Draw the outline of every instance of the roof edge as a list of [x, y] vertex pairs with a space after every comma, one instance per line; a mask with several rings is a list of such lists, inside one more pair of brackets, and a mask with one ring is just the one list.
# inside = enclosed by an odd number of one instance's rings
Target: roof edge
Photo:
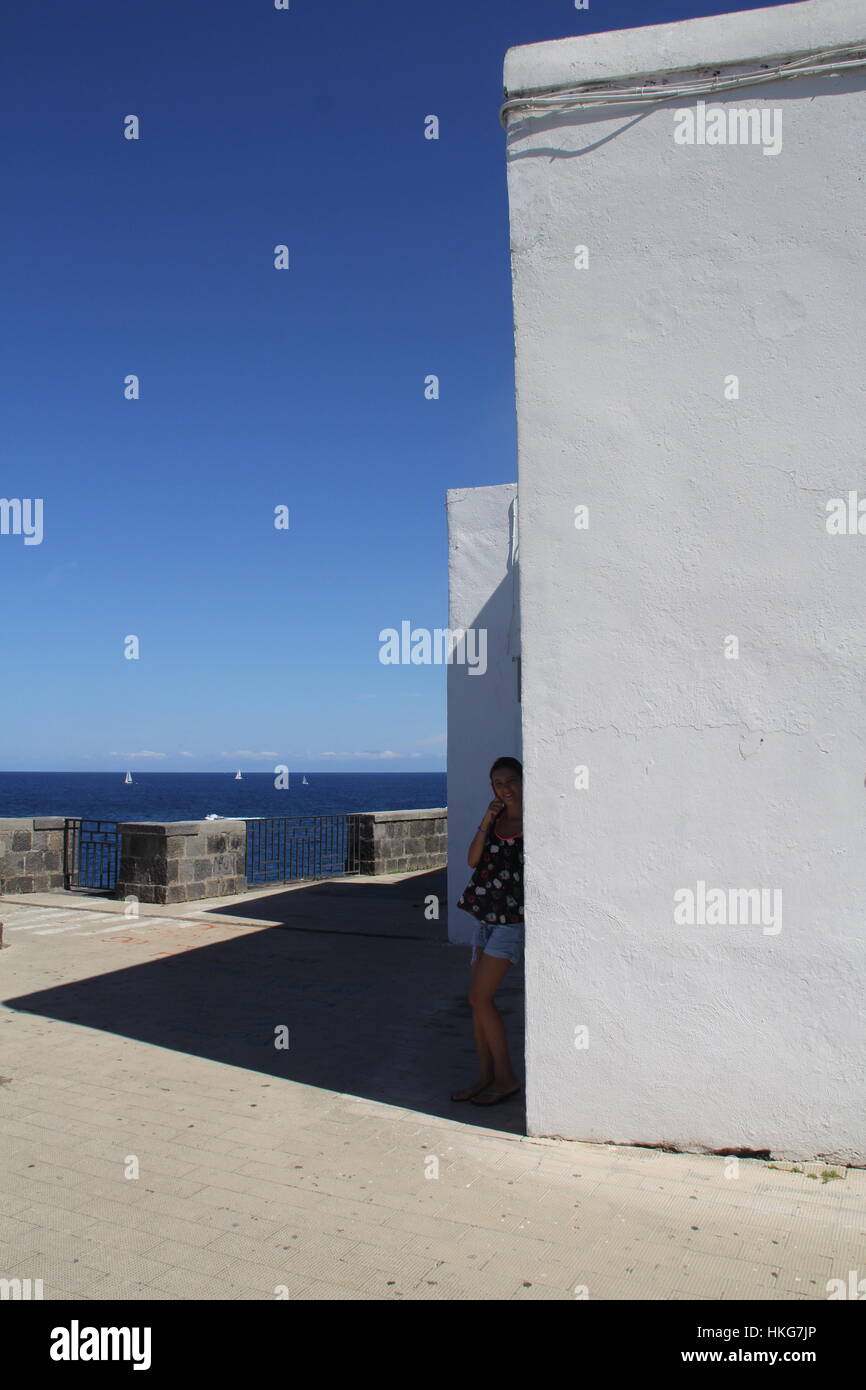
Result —
[[508, 49], [504, 63], [504, 88], [506, 97], [590, 82], [623, 79], [795, 56], [844, 44], [866, 43], [866, 21], [861, 0], [800, 0], [796, 3], [635, 28], [594, 33]]

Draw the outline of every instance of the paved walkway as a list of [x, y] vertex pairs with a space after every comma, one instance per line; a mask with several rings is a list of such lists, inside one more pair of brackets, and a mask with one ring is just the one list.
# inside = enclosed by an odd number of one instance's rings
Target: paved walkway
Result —
[[[575, 1299], [825, 1299], [830, 1278], [866, 1277], [866, 1171], [780, 1164], [527, 1138], [519, 1100], [486, 1110], [448, 1101], [448, 1091], [474, 1077], [467, 950], [446, 945], [443, 925], [424, 918], [424, 896], [445, 891], [443, 873], [338, 881], [174, 908], [145, 908], [138, 921], [123, 918], [121, 904], [71, 893], [0, 899], [5, 944], [0, 966], [0, 1278], [43, 1279], [45, 1299]], [[522, 972], [511, 972], [500, 997], [517, 1064], [522, 1054]], [[274, 1045], [287, 1028], [288, 1048]]]

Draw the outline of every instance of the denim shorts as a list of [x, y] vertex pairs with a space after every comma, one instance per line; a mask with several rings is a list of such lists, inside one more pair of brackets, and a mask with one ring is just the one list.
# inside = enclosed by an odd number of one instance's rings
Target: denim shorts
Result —
[[508, 960], [515, 965], [522, 965], [524, 956], [525, 923], [505, 924], [490, 924], [479, 922], [476, 926], [473, 942], [472, 964], [476, 960], [482, 951], [489, 956]]

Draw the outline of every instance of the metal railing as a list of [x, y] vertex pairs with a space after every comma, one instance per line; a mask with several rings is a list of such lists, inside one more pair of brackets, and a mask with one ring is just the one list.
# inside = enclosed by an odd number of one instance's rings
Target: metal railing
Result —
[[248, 884], [289, 882], [294, 880], [326, 878], [343, 874], [354, 874], [360, 872], [359, 834], [360, 816], [356, 814], [325, 815], [251, 819], [246, 821], [246, 876]]
[[66, 889], [86, 887], [96, 889], [113, 889], [116, 885], [119, 865], [121, 838], [118, 831], [118, 822], [80, 818], [66, 818], [64, 825], [64, 885]]

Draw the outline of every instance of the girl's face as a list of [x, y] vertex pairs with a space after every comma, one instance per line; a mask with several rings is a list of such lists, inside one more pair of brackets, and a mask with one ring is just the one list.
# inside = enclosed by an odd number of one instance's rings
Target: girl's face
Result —
[[508, 769], [499, 769], [493, 775], [491, 779], [494, 795], [502, 801], [507, 809], [519, 809], [522, 804], [522, 778], [516, 771]]

